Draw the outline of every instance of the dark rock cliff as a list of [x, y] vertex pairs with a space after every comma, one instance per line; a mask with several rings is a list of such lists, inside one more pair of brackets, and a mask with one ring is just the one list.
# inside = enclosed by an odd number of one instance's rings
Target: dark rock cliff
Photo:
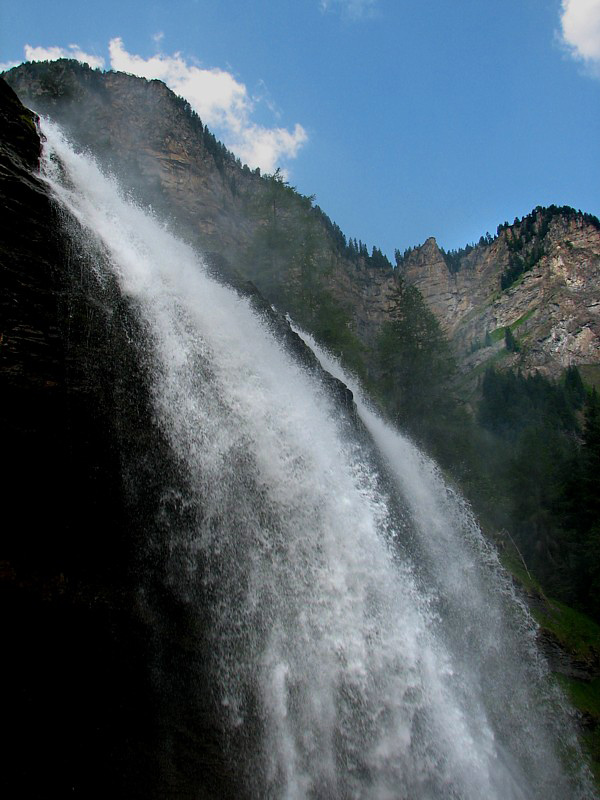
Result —
[[[186, 602], [171, 584], [167, 573], [178, 556], [169, 549], [169, 527], [185, 530], [196, 523], [175, 499], [185, 492], [186, 479], [153, 419], [145, 330], [134, 308], [123, 300], [108, 271], [98, 280], [101, 251], [91, 268], [89, 252], [78, 246], [78, 223], [57, 206], [37, 172], [40, 144], [33, 113], [24, 108], [12, 90], [0, 78], [0, 193], [4, 207], [0, 235], [0, 421], [3, 446], [3, 495], [5, 524], [0, 552], [0, 590], [6, 622], [3, 642], [7, 692], [2, 716], [8, 739], [0, 781], [6, 797], [244, 798], [227, 764], [208, 664], [202, 662], [207, 628], [201, 596]], [[313, 354], [252, 285], [230, 275], [236, 290], [249, 297], [274, 333], [304, 366], [317, 373], [351, 419], [354, 409], [351, 391], [321, 370]]]
[[[187, 624], [185, 611], [164, 588], [164, 542], [155, 520], [166, 486], [179, 480], [177, 469], [152, 421], [145, 370], [130, 342], [143, 342], [144, 333], [131, 310], [124, 306], [109, 280], [100, 285], [86, 269], [85, 256], [60, 232], [64, 225], [77, 225], [57, 209], [35, 172], [40, 146], [33, 118], [4, 82], [0, 80], [0, 168], [3, 209], [0, 266], [2, 284], [0, 370], [4, 518], [0, 586], [6, 622], [3, 639], [6, 694], [2, 722], [7, 737], [0, 779], [6, 797], [232, 797], [222, 760], [219, 741], [204, 698], [176, 666], [184, 660], [180, 634]], [[186, 760], [186, 747], [198, 757]], [[171, 746], [179, 736], [183, 745]]]

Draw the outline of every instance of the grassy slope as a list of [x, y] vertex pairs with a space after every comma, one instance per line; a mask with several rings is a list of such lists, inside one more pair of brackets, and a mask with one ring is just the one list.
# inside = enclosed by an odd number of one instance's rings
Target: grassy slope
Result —
[[[592, 664], [600, 653], [600, 627], [592, 619], [562, 603], [547, 597], [539, 584], [526, 569], [516, 550], [511, 546], [501, 550], [501, 562], [527, 594], [536, 601], [530, 605], [534, 617], [539, 625], [542, 633], [547, 633], [560, 645], [562, 650], [575, 662], [583, 664]], [[580, 741], [589, 758], [590, 766], [600, 794], [600, 676], [589, 680], [581, 680], [555, 673], [555, 678], [579, 713], [581, 722]]]

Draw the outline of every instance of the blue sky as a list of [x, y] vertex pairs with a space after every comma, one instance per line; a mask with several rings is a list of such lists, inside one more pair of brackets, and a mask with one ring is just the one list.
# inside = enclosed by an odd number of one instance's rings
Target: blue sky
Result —
[[247, 162], [268, 171], [284, 167], [293, 186], [312, 196], [346, 234], [382, 248], [389, 255], [434, 235], [446, 249], [457, 248], [538, 205], [567, 204], [600, 216], [600, 0], [241, 0], [132, 0], [89, 4], [67, 0], [12, 2], [0, 0], [0, 62], [5, 65], [69, 53], [93, 63], [162, 79], [191, 102], [214, 133]]

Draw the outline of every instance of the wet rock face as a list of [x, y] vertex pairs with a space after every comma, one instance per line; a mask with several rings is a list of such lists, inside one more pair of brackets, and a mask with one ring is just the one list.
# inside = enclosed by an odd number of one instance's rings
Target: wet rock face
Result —
[[136, 619], [132, 570], [132, 538], [127, 534], [113, 411], [116, 385], [107, 349], [116, 343], [106, 310], [59, 231], [61, 221], [42, 181], [35, 174], [40, 146], [32, 116], [0, 80], [2, 232], [0, 250], [1, 309], [0, 384], [2, 396], [0, 422], [3, 447], [3, 533], [0, 557], [0, 589], [6, 623], [3, 640], [7, 692], [3, 717], [8, 741], [0, 781], [7, 796], [39, 797], [80, 795], [92, 797], [114, 792], [116, 786], [146, 782], [144, 776], [133, 778], [131, 763], [143, 764], [151, 742], [138, 734], [147, 720], [145, 709], [150, 686], [140, 666], [144, 649], [143, 628]]
[[[111, 280], [98, 283], [75, 239], [64, 237], [65, 226], [77, 225], [58, 211], [35, 172], [40, 146], [32, 116], [0, 79], [0, 192], [3, 209], [0, 251], [0, 427], [3, 450], [3, 534], [0, 549], [0, 601], [3, 605], [3, 661], [6, 693], [2, 720], [7, 737], [0, 786], [5, 797], [229, 797], [233, 794], [222, 760], [218, 729], [197, 680], [174, 668], [184, 661], [184, 642], [192, 623], [186, 610], [176, 603], [165, 587], [165, 537], [156, 520], [166, 491], [182, 479], [159, 432], [153, 424], [147, 373], [143, 358], [145, 332], [133, 310], [122, 303]], [[193, 750], [199, 757], [185, 760], [180, 754]]]

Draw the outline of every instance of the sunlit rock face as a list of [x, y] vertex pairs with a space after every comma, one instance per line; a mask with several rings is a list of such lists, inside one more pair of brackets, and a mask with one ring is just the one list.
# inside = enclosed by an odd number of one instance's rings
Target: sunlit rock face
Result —
[[[493, 242], [480, 245], [462, 257], [458, 271], [450, 271], [442, 253], [432, 238], [411, 253], [401, 267], [406, 280], [415, 284], [453, 342], [462, 370], [466, 373], [491, 360], [500, 368], [514, 366], [529, 371], [537, 369], [556, 379], [569, 364], [594, 365], [600, 361], [600, 307], [598, 297], [600, 282], [600, 231], [597, 225], [582, 215], [573, 216], [558, 214], [551, 219], [543, 238], [535, 231], [529, 247], [537, 245], [544, 249], [540, 259], [512, 285], [502, 290], [501, 277], [509, 265], [511, 239], [519, 234], [521, 225], [515, 225], [503, 230]], [[511, 327], [520, 347], [520, 352], [511, 354], [505, 351], [502, 328]]]
[[[240, 243], [249, 234], [235, 198], [234, 174], [238, 167], [231, 158], [223, 157], [224, 149], [213, 140], [207, 141], [201, 121], [187, 112], [185, 102], [178, 98], [160, 81], [151, 81], [116, 72], [100, 73], [67, 60], [50, 64], [32, 64], [9, 71], [6, 77], [21, 99], [41, 114], [48, 114], [65, 126], [77, 143], [89, 148], [145, 201], [150, 202], [161, 212], [187, 226], [189, 234], [207, 251], [217, 251], [224, 255], [237, 254]], [[249, 182], [259, 179], [248, 172], [244, 177]]]

